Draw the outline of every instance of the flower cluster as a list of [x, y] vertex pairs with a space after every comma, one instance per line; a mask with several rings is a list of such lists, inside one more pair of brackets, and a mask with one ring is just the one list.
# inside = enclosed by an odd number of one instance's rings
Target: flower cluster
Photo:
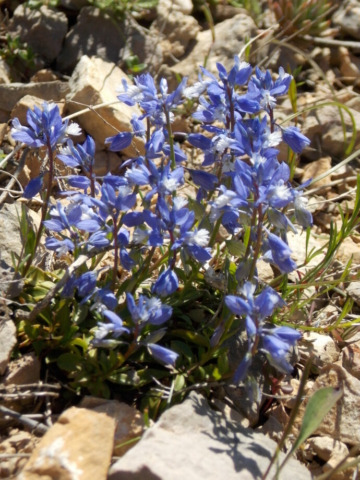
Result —
[[[129, 106], [138, 105], [143, 115], [131, 119], [132, 131], [120, 133], [105, 140], [112, 152], [128, 148], [136, 136], [144, 145], [144, 153], [125, 162], [123, 175], [110, 174], [96, 179], [93, 173], [95, 145], [90, 136], [83, 145], [76, 145], [65, 135], [78, 133], [77, 128], [61, 122], [57, 107], [45, 104], [42, 111], [38, 108], [28, 113], [29, 127], [22, 127], [16, 118], [13, 122], [12, 137], [32, 147], [45, 147], [54, 152], [60, 145], [58, 157], [66, 166], [82, 170], [66, 178], [70, 187], [66, 197], [66, 205], [60, 202], [49, 210], [50, 218], [42, 222], [51, 235], [46, 238], [46, 247], [60, 256], [69, 252], [75, 256], [95, 251], [113, 253], [113, 266], [100, 276], [106, 280], [97, 281], [98, 274], [93, 271], [73, 275], [61, 294], [66, 298], [75, 296], [92, 305], [91, 309], [99, 320], [94, 333], [93, 347], [114, 347], [114, 340], [123, 337], [128, 346], [124, 359], [143, 347], [160, 363], [175, 366], [178, 355], [167, 347], [158, 345], [173, 317], [172, 298], [187, 290], [188, 282], [196, 281], [199, 273], [209, 269], [214, 256], [219, 256], [219, 247], [216, 243], [219, 228], [223, 226], [230, 240], [243, 244], [242, 254], [236, 260], [237, 268], [230, 291], [224, 287], [224, 313], [222, 323], [212, 332], [211, 345], [219, 345], [229, 333], [225, 327], [227, 315], [244, 316], [248, 338], [249, 350], [234, 376], [236, 382], [244, 379], [255, 353], [259, 349], [265, 352], [270, 363], [285, 374], [293, 369], [286, 360], [287, 353], [301, 336], [289, 327], [270, 328], [266, 322], [276, 309], [286, 306], [279, 294], [269, 286], [261, 289], [256, 271], [259, 258], [269, 262], [284, 275], [296, 269], [287, 240], [287, 229], [297, 232], [294, 221], [304, 229], [312, 225], [312, 216], [305, 208], [300, 189], [292, 187], [289, 166], [279, 155], [278, 145], [283, 141], [298, 155], [310, 142], [295, 126], [284, 128], [277, 124], [274, 113], [278, 97], [287, 93], [292, 77], [281, 68], [275, 81], [269, 71], [262, 72], [236, 57], [232, 69], [228, 72], [221, 64], [217, 64], [218, 78], [203, 67], [197, 83], [187, 87], [187, 79], [183, 79], [175, 91], [169, 94], [166, 80], [160, 80], [159, 91], [149, 73], [137, 77], [133, 86], [124, 81], [117, 97]], [[175, 144], [171, 129], [173, 110], [186, 101], [197, 102], [198, 106], [193, 116], [196, 128], [181, 145]], [[202, 158], [202, 168], [196, 169], [186, 161], [191, 150]], [[190, 177], [196, 188], [196, 199], [180, 192]], [[118, 296], [114, 294], [120, 285], [119, 267], [126, 272], [126, 288], [120, 288]], [[38, 180], [35, 188], [30, 184], [24, 193], [28, 199], [42, 188]], [[126, 291], [126, 304], [119, 304], [118, 297]]]

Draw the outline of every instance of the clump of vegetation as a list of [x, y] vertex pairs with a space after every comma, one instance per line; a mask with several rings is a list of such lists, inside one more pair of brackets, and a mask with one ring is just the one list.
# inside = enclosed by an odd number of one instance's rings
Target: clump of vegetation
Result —
[[117, 19], [123, 20], [127, 13], [128, 14], [140, 13], [149, 9], [155, 8], [158, 3], [158, 0], [89, 0], [89, 4], [94, 6], [113, 15]]
[[7, 33], [6, 38], [6, 42], [4, 46], [0, 49], [0, 56], [5, 60], [7, 64], [11, 66], [15, 66], [20, 63], [22, 67], [25, 67], [26, 69], [30, 69], [34, 67], [35, 54], [30, 47], [22, 43], [19, 36], [13, 37]]
[[317, 37], [330, 27], [330, 20], [325, 18], [332, 7], [331, 1], [327, 0], [278, 0], [276, 1], [270, 0], [269, 4], [275, 15], [278, 22], [287, 35], [290, 35], [299, 31], [303, 34], [309, 34]]

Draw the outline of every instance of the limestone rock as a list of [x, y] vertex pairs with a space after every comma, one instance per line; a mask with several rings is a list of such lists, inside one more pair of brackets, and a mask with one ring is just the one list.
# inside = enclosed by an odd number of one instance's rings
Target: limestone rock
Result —
[[347, 288], [346, 289], [347, 294], [352, 298], [357, 305], [360, 305], [360, 282], [351, 282]]
[[217, 398], [213, 398], [211, 402], [211, 406], [222, 413], [225, 418], [230, 421], [241, 424], [244, 427], [249, 427], [250, 423], [248, 419], [246, 418], [239, 412]]
[[[163, 35], [169, 45], [171, 54], [177, 58], [179, 58], [185, 54], [185, 51], [188, 46], [190, 41], [195, 39], [200, 29], [200, 27], [197, 21], [193, 16], [185, 15], [179, 11], [175, 10], [171, 11], [165, 10], [165, 14], [159, 14], [151, 26], [151, 31], [154, 31], [156, 35]], [[164, 56], [168, 53], [164, 47]]]
[[260, 427], [255, 430], [255, 431], [267, 436], [273, 440], [277, 442], [279, 442], [284, 431], [284, 426], [277, 419], [277, 418], [272, 415], [270, 415], [268, 420]]
[[[0, 234], [1, 256], [1, 260], [5, 262], [7, 265], [12, 266], [11, 251], [20, 256], [23, 246], [20, 231], [18, 216], [21, 216], [21, 205], [16, 203], [12, 204], [4, 204], [0, 211]], [[29, 225], [33, 228], [39, 228], [40, 220], [37, 215], [33, 216], [31, 215], [28, 209], [29, 215]]]
[[[306, 232], [299, 233], [297, 234], [291, 231], [289, 231], [287, 235], [288, 243], [292, 251], [292, 255], [291, 256], [298, 266], [303, 265], [306, 259]], [[325, 255], [324, 251], [323, 251], [317, 255], [310, 260], [306, 265], [302, 267], [297, 269], [301, 272], [305, 273], [319, 264], [320, 261], [322, 261]], [[320, 241], [311, 235], [310, 236], [308, 246], [308, 252], [311, 252], [314, 248], [314, 251], [318, 251], [322, 245]], [[298, 278], [296, 271], [289, 274], [289, 278], [293, 280]]]
[[322, 388], [328, 387], [343, 388], [344, 393], [342, 397], [325, 417], [315, 434], [320, 435], [327, 435], [334, 439], [350, 445], [354, 445], [360, 442], [360, 430], [359, 426], [360, 422], [360, 381], [351, 375], [343, 368], [338, 365], [332, 365], [324, 366], [308, 396], [301, 405], [299, 410], [299, 414], [295, 422], [295, 427], [299, 428], [301, 424], [304, 413], [308, 400], [314, 392]]
[[103, 176], [110, 172], [115, 174], [119, 172], [119, 168], [121, 165], [121, 158], [114, 152], [100, 151], [95, 153], [94, 173], [98, 176]]
[[174, 11], [178, 11], [186, 15], [190, 15], [193, 9], [193, 5], [192, 0], [159, 0], [157, 7], [158, 16], [159, 15], [163, 15], [165, 13]]
[[360, 252], [359, 245], [358, 245], [350, 238], [346, 238], [341, 244], [336, 254], [336, 259], [340, 260], [343, 264], [347, 264], [347, 263], [350, 259], [352, 257], [354, 266], [360, 262]]
[[139, 62], [148, 64], [150, 70], [156, 70], [162, 64], [162, 53], [157, 38], [150, 34], [145, 34], [143, 30], [137, 25], [135, 21], [129, 22], [118, 22], [108, 14], [95, 7], [85, 7], [81, 9], [76, 25], [69, 32], [66, 37], [63, 48], [57, 59], [57, 68], [61, 71], [71, 72], [83, 55], [92, 56], [96, 55], [105, 60], [112, 62], [116, 64], [130, 56], [135, 55], [139, 56]]
[[213, 73], [217, 73], [216, 63], [221, 62], [228, 70], [233, 64], [234, 55], [238, 54], [244, 45], [245, 37], [251, 38], [256, 35], [256, 26], [252, 18], [248, 14], [240, 13], [234, 17], [218, 24], [215, 27], [215, 35], [216, 41], [213, 43], [211, 31], [207, 30], [198, 34], [195, 45], [189, 55], [170, 69], [174, 74], [178, 74], [189, 77], [189, 83], [197, 80], [197, 74], [199, 71], [199, 66], [203, 63], [204, 59], [209, 53], [210, 46], [211, 50], [207, 64], [207, 69]]
[[339, 50], [341, 64], [340, 65], [340, 72], [343, 78], [342, 81], [347, 84], [353, 84], [356, 80], [360, 78], [360, 60], [354, 55], [349, 52], [347, 48], [343, 47], [340, 47]]
[[35, 73], [31, 78], [31, 82], [40, 83], [46, 82], [50, 82], [58, 80], [58, 76], [50, 69], [42, 69]]
[[16, 328], [14, 322], [11, 320], [6, 318], [1, 320], [0, 327], [0, 375], [4, 374], [8, 364], [12, 350], [16, 343]]
[[[302, 182], [304, 183], [309, 180], [317, 177], [328, 171], [331, 167], [331, 157], [324, 157], [320, 159], [310, 163], [305, 166], [304, 170], [304, 174], [302, 178]], [[314, 184], [309, 188], [319, 187], [325, 185], [329, 183], [329, 177], [325, 177]]]
[[319, 437], [314, 437], [309, 439], [309, 443], [317, 455], [323, 460], [327, 462], [331, 457], [335, 455], [339, 457], [344, 457], [348, 453], [348, 449], [345, 444], [330, 437], [326, 436]]
[[338, 361], [340, 354], [340, 349], [329, 335], [323, 335], [316, 332], [307, 332], [299, 342], [298, 347], [302, 363], [305, 363], [309, 357], [311, 353], [314, 355], [313, 359], [313, 363], [316, 367], [321, 368], [326, 365], [334, 363]]
[[34, 353], [29, 353], [11, 362], [8, 367], [8, 371], [2, 383], [6, 385], [22, 385], [26, 384], [37, 383], [40, 379], [40, 362]]
[[[346, 445], [339, 441], [333, 439], [327, 436], [317, 437], [310, 438], [308, 442], [318, 457], [327, 462], [322, 468], [324, 473], [329, 471], [333, 469], [348, 455], [349, 451]], [[336, 473], [331, 475], [331, 480], [346, 480], [351, 477], [352, 471], [348, 469], [348, 470]]]
[[[308, 137], [314, 146], [318, 140], [321, 142], [321, 148], [324, 153], [332, 157], [332, 158], [343, 155], [344, 147], [344, 137], [340, 114], [338, 108], [333, 106], [326, 106], [321, 108], [317, 109], [316, 113], [312, 112], [307, 116], [302, 126], [302, 134]], [[349, 115], [343, 115], [346, 129], [346, 140], [350, 141], [352, 134], [352, 122]], [[353, 109], [350, 109], [354, 117], [357, 126], [360, 121], [360, 113]], [[355, 148], [358, 148], [360, 144], [360, 131], [357, 131]], [[307, 156], [311, 157], [311, 152], [305, 152]]]
[[[293, 390], [290, 397], [283, 401], [282, 402], [282, 403], [286, 408], [291, 409], [295, 406], [300, 384], [300, 382], [298, 379], [292, 378], [290, 382], [290, 384], [293, 389]], [[308, 395], [314, 384], [314, 381], [310, 380], [307, 380], [304, 390], [304, 396], [308, 396]]]
[[[226, 420], [218, 413], [211, 410], [206, 400], [200, 395], [192, 393], [184, 403], [173, 407], [164, 413], [154, 427], [150, 428], [136, 446], [110, 468], [109, 480], [196, 480], [225, 478], [229, 480], [248, 480], [261, 478], [276, 447], [276, 443], [259, 433]], [[295, 478], [299, 480], [310, 479], [310, 474], [305, 467], [295, 460], [291, 458], [279, 476], [280, 480]], [[270, 478], [274, 475], [276, 468], [272, 468]], [[280, 462], [285, 455], [280, 453]]]
[[0, 104], [3, 111], [11, 112], [18, 101], [26, 95], [31, 95], [42, 99], [48, 101], [58, 102], [64, 99], [66, 95], [70, 90], [67, 82], [57, 81], [50, 81], [52, 82], [34, 83], [26, 83], [28, 84], [18, 83], [6, 84], [0, 85]]
[[342, 34], [348, 35], [358, 40], [360, 39], [359, 22], [360, 24], [360, 3], [356, 0], [346, 0], [340, 3], [340, 8], [336, 11], [332, 17], [332, 21], [334, 25], [339, 27]]
[[[116, 88], [119, 87], [124, 79], [131, 83], [130, 79], [126, 76], [122, 70], [112, 63], [104, 61], [100, 58], [83, 56], [73, 73], [71, 78], [69, 84], [71, 90], [66, 99], [67, 110], [71, 113], [84, 109], [84, 105], [94, 105], [110, 102], [116, 102]], [[131, 107], [121, 103], [116, 103], [97, 110], [97, 114], [90, 112], [77, 118], [78, 123], [87, 133], [93, 137], [95, 141], [104, 146], [104, 142], [106, 138], [114, 135], [119, 131], [131, 131], [131, 126], [130, 121], [133, 114], [140, 115], [141, 113], [137, 107]], [[143, 151], [143, 142], [135, 136], [134, 142], [139, 151]], [[130, 155], [136, 155], [135, 149], [131, 146], [124, 151]], [[106, 123], [98, 116], [100, 115], [108, 123]], [[81, 105], [72, 102], [80, 102]]]
[[11, 83], [11, 79], [10, 76], [11, 76], [10, 72], [10, 68], [3, 58], [1, 58], [0, 61], [0, 84], [7, 84]]
[[[142, 414], [134, 408], [122, 402], [105, 400], [92, 397], [85, 397], [80, 404], [80, 407], [85, 408], [91, 408], [92, 411], [104, 413], [115, 420], [114, 448], [113, 453], [114, 456], [121, 456], [136, 445], [136, 441], [133, 440], [142, 435], [144, 428], [144, 423]], [[132, 442], [125, 445], [121, 445], [130, 441]]]
[[10, 22], [9, 29], [9, 33], [15, 36], [20, 36], [21, 42], [26, 43], [32, 48], [34, 52], [42, 56], [49, 63], [53, 61], [59, 54], [61, 49], [62, 43], [67, 31], [68, 22], [65, 14], [59, 11], [43, 5], [38, 9], [31, 9], [24, 4], [17, 7]]
[[[36, 97], [32, 95], [26, 95], [18, 101], [14, 107], [11, 113], [11, 119], [15, 118], [16, 116], [19, 120], [22, 125], [28, 125], [26, 116], [28, 109], [34, 109], [34, 106], [41, 108], [44, 101], [43, 99]], [[64, 110], [65, 102], [63, 101], [62, 103], [58, 102], [57, 104], [59, 108], [60, 114], [61, 116]]]
[[64, 412], [59, 418], [57, 423], [49, 430], [37, 445], [21, 474], [21, 480], [46, 480], [50, 478], [60, 480], [87, 480], [91, 479], [106, 480], [112, 454], [115, 425], [114, 420], [104, 414], [73, 407]]
[[360, 342], [357, 342], [347, 346], [342, 350], [340, 358], [341, 363], [344, 369], [346, 369], [351, 375], [360, 380]]

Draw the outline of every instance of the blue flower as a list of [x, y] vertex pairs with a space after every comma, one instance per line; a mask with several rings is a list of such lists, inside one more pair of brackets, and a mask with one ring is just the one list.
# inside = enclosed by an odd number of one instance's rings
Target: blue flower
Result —
[[282, 273], [289, 273], [296, 269], [297, 265], [291, 258], [292, 251], [288, 245], [280, 238], [274, 234], [268, 232], [267, 239], [271, 252], [271, 254], [268, 258], [279, 268]]
[[52, 208], [50, 212], [52, 219], [43, 222], [44, 226], [48, 229], [56, 232], [60, 232], [66, 229], [71, 231], [71, 226], [78, 225], [80, 222], [83, 213], [82, 209], [79, 205], [71, 204], [65, 210], [61, 203], [57, 201], [57, 206]]
[[286, 94], [289, 88], [292, 76], [286, 73], [282, 67], [279, 68], [279, 74], [275, 83], [272, 79], [270, 71], [263, 72], [256, 66], [255, 75], [251, 77], [248, 87], [248, 97], [253, 100], [257, 100], [262, 108], [267, 111], [272, 110], [276, 105], [276, 97], [282, 95]]
[[301, 133], [299, 128], [294, 126], [290, 126], [290, 127], [282, 129], [283, 139], [285, 142], [294, 152], [299, 154], [304, 148], [310, 144], [310, 140], [305, 136]]
[[230, 295], [225, 297], [225, 303], [232, 313], [241, 316], [245, 316], [245, 324], [248, 337], [248, 351], [236, 370], [234, 377], [234, 382], [237, 383], [245, 379], [248, 370], [252, 362], [253, 350], [256, 335], [261, 341], [261, 349], [265, 352], [270, 363], [283, 373], [291, 373], [293, 369], [286, 359], [286, 356], [290, 348], [301, 338], [301, 334], [295, 330], [289, 327], [277, 327], [272, 329], [264, 328], [264, 321], [273, 314], [275, 308], [280, 308], [286, 305], [280, 296], [272, 288], [267, 287], [254, 299], [255, 286], [246, 281], [242, 290], [242, 297]]
[[22, 126], [18, 118], [14, 118], [12, 122], [11, 136], [14, 140], [22, 142], [32, 148], [49, 147], [54, 150], [57, 144], [63, 142], [67, 133], [79, 135], [81, 132], [76, 123], [68, 126], [68, 122], [62, 122], [58, 106], [53, 103], [44, 102], [41, 109], [35, 105], [34, 110], [28, 109], [27, 114], [27, 121], [30, 127]]
[[131, 132], [121, 132], [114, 136], [105, 139], [105, 143], [110, 143], [110, 145], [109, 150], [115, 152], [123, 150], [130, 146], [132, 141], [133, 135]]
[[287, 361], [286, 357], [291, 347], [295, 345], [297, 341], [301, 338], [301, 334], [295, 330], [287, 327], [281, 327], [271, 330], [263, 335], [261, 348], [265, 353], [270, 363], [281, 372], [287, 374], [292, 374], [293, 368]]
[[179, 284], [178, 279], [175, 273], [172, 269], [168, 268], [161, 273], [153, 286], [152, 291], [155, 294], [161, 297], [170, 295], [174, 293], [178, 288]]
[[156, 344], [148, 344], [146, 345], [151, 355], [157, 360], [162, 363], [166, 365], [170, 365], [174, 366], [176, 361], [179, 356], [179, 355], [171, 350]]
[[71, 140], [68, 140], [66, 146], [62, 148], [60, 154], [56, 155], [66, 166], [73, 167], [79, 167], [83, 168], [85, 172], [90, 173], [94, 163], [95, 147], [95, 143], [92, 137], [88, 136], [85, 141], [82, 145], [78, 144], [76, 148]]
[[279, 294], [269, 287], [266, 287], [255, 299], [253, 295], [255, 288], [250, 282], [246, 282], [242, 288], [243, 297], [228, 295], [225, 298], [225, 303], [230, 310], [235, 314], [241, 316], [246, 316], [246, 326], [249, 338], [253, 336], [257, 333], [258, 328], [255, 324], [259, 325], [268, 317], [272, 314], [275, 308], [279, 308], [285, 306], [285, 303], [282, 299]]
[[164, 166], [157, 167], [150, 159], [148, 162], [149, 169], [145, 165], [141, 165], [136, 168], [134, 166], [126, 172], [126, 178], [136, 185], [142, 186], [149, 185], [152, 187], [151, 191], [146, 194], [144, 198], [148, 201], [157, 193], [163, 196], [172, 194], [176, 190], [182, 185], [184, 184], [184, 171], [182, 167], [178, 167], [171, 171], [170, 163]]
[[90, 294], [94, 291], [96, 287], [97, 275], [95, 272], [90, 271], [83, 274], [78, 277], [75, 283], [75, 287], [77, 287], [79, 296], [84, 297], [88, 296]]
[[31, 199], [32, 198], [38, 194], [42, 188], [43, 184], [43, 175], [39, 175], [39, 176], [29, 181], [29, 182], [25, 188], [23, 194], [23, 198], [27, 199]]
[[[98, 342], [103, 340], [110, 332], [113, 337], [117, 338], [124, 333], [129, 333], [129, 330], [123, 326], [123, 321], [118, 315], [113, 312], [109, 310], [104, 310], [103, 313], [104, 318], [110, 322], [108, 323], [98, 322], [98, 328], [95, 333], [95, 344], [99, 343], [99, 347], [102, 344]], [[106, 342], [102, 342], [105, 347]]]
[[171, 318], [172, 312], [172, 307], [163, 304], [158, 298], [154, 297], [148, 298], [142, 295], [139, 295], [137, 306], [134, 299], [134, 297], [128, 292], [126, 296], [127, 300], [127, 306], [132, 318], [135, 323], [140, 323], [144, 324], [148, 323], [154, 325], [162, 325]]
[[59, 240], [55, 238], [49, 238], [49, 237], [45, 239], [45, 247], [49, 250], [54, 251], [60, 256], [64, 255], [65, 254], [70, 251], [73, 252], [75, 248], [74, 243], [69, 239]]

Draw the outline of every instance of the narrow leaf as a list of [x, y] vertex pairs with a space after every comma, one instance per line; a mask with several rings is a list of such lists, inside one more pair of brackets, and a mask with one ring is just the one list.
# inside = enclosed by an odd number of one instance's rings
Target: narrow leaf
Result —
[[315, 432], [320, 425], [326, 415], [343, 395], [343, 390], [341, 389], [331, 387], [327, 387], [318, 390], [313, 394], [308, 403], [305, 412], [299, 434], [293, 445], [292, 449], [289, 453], [289, 456]]

